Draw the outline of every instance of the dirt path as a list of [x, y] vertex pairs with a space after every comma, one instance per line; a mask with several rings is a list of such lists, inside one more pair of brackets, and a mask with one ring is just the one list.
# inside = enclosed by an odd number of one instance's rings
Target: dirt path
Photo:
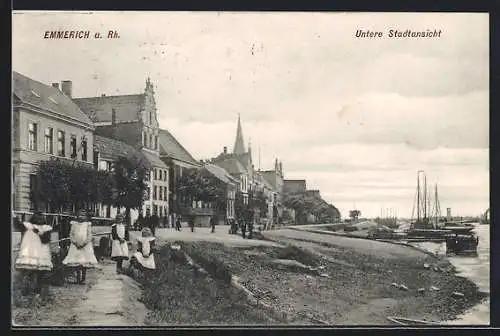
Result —
[[141, 294], [141, 290], [135, 281], [124, 275], [117, 275], [115, 271], [115, 264], [109, 261], [104, 261], [101, 265], [101, 269], [89, 270], [87, 274], [87, 284], [83, 285], [68, 283], [60, 287], [51, 287], [49, 296], [45, 301], [35, 298], [24, 298], [25, 302], [20, 302], [13, 307], [13, 324], [25, 326], [117, 326], [142, 325], [148, 310], [138, 300]]

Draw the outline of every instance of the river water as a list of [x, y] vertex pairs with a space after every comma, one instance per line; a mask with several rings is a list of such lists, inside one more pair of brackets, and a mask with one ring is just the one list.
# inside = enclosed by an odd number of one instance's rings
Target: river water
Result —
[[[490, 294], [490, 225], [485, 225], [475, 224], [474, 230], [478, 235], [479, 239], [478, 252], [478, 257], [463, 257], [455, 256], [447, 258], [455, 266], [460, 275], [466, 277], [475, 283], [482, 292]], [[488, 295], [488, 298], [471, 309], [464, 314], [459, 316], [457, 320], [447, 322], [445, 323], [452, 324], [483, 325], [490, 325], [490, 299]], [[446, 253], [445, 244], [427, 243], [416, 243], [415, 245], [430, 251], [443, 255]]]

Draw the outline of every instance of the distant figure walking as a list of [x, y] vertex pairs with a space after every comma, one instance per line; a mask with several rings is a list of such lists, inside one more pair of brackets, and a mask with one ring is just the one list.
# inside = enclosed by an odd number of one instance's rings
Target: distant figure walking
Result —
[[137, 251], [132, 255], [131, 260], [130, 266], [135, 268], [142, 272], [146, 279], [150, 279], [150, 273], [156, 269], [156, 266], [154, 256], [155, 242], [155, 238], [152, 234], [150, 228], [145, 228], [142, 230], [141, 237], [137, 237], [137, 245], [138, 243]]
[[71, 221], [70, 238], [71, 244], [67, 256], [63, 261], [63, 265], [76, 269], [77, 281], [78, 284], [84, 284], [86, 279], [86, 272], [88, 268], [95, 268], [98, 266], [98, 262], [95, 256], [92, 241], [92, 235], [91, 222], [87, 220], [87, 212], [84, 210], [79, 210], [78, 212], [76, 221]]
[[175, 227], [177, 231], [181, 231], [181, 217], [182, 216], [178, 215], [176, 217], [175, 223]]
[[212, 216], [210, 220], [211, 232], [212, 233], [216, 232], [215, 231], [215, 228], [217, 220], [216, 216]]
[[153, 215], [149, 217], [148, 226], [149, 227], [151, 231], [153, 236], [155, 236], [156, 229], [159, 225], [160, 223], [160, 219], [156, 213], [153, 214]]
[[29, 222], [23, 222], [21, 229], [23, 232], [21, 244], [19, 253], [15, 263], [16, 268], [24, 271], [28, 281], [23, 291], [25, 295], [34, 284], [36, 294], [43, 294], [46, 284], [47, 273], [53, 269], [50, 248], [50, 238], [52, 227], [45, 224], [43, 216], [40, 212], [35, 212], [32, 216]]
[[125, 216], [121, 213], [115, 217], [115, 223], [111, 226], [112, 230], [112, 246], [111, 259], [117, 262], [116, 273], [119, 274], [123, 272], [122, 268], [123, 260], [129, 260], [129, 250], [128, 246], [129, 236], [129, 232], [124, 222]]
[[191, 232], [194, 232], [195, 223], [194, 218], [194, 216], [190, 216], [188, 220], [189, 221], [189, 225], [191, 229]]

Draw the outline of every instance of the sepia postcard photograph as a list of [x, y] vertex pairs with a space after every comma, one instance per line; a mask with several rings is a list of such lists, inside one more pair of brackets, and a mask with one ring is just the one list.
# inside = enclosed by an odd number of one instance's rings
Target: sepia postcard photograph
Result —
[[387, 327], [488, 326], [490, 322], [489, 14], [485, 13], [280, 12], [42, 11], [12, 11], [11, 238], [11, 322], [13, 327], [243, 327], [303, 326], [326, 327], [373, 326]]

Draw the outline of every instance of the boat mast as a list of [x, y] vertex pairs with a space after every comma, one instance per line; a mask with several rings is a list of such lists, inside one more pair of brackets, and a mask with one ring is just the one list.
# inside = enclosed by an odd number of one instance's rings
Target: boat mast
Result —
[[424, 225], [426, 225], [427, 219], [427, 188], [426, 177], [425, 173], [423, 174], [424, 180], [424, 188], [423, 186], [424, 192], [424, 199], [423, 203], [424, 207], [423, 212], [424, 210], [423, 217]]
[[420, 222], [420, 170], [417, 175], [417, 222], [417, 226]]

